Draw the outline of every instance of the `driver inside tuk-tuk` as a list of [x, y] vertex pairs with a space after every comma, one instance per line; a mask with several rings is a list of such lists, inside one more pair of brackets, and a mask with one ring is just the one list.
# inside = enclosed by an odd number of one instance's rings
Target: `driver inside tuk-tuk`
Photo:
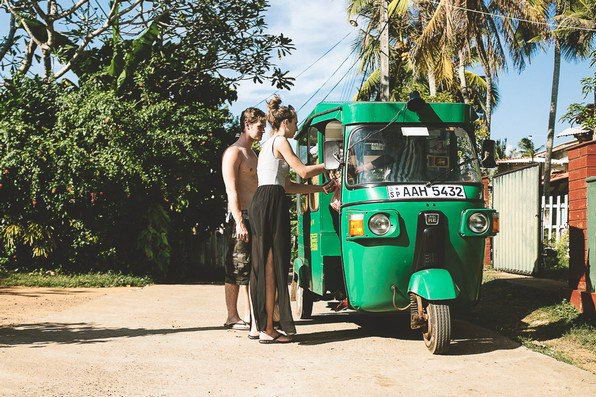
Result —
[[350, 158], [349, 176], [355, 184], [386, 181], [397, 182], [418, 181], [423, 180], [426, 174], [426, 162], [421, 160], [426, 158], [427, 148], [426, 139], [422, 137], [403, 137], [397, 127], [379, 133], [363, 128], [352, 137], [352, 152]]

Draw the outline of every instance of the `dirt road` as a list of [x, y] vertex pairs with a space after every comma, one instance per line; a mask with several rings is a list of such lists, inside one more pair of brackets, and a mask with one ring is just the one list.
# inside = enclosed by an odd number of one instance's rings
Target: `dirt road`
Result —
[[[417, 335], [409, 332], [403, 319], [385, 320], [329, 313], [323, 304], [318, 304], [314, 312], [327, 314], [317, 316], [311, 321], [298, 323], [297, 342], [290, 345], [261, 345], [248, 339], [245, 332], [222, 329], [224, 306], [221, 286], [158, 285], [150, 287], [98, 294], [75, 305], [66, 305], [61, 311], [48, 311], [22, 319], [18, 325], [0, 327], [0, 396], [204, 396], [208, 395], [285, 396], [413, 395], [458, 396], [463, 395], [596, 395], [596, 375], [528, 350], [490, 332], [463, 322], [456, 322], [454, 346], [449, 356], [433, 356], [428, 353]], [[5, 292], [0, 299], [7, 299]]]

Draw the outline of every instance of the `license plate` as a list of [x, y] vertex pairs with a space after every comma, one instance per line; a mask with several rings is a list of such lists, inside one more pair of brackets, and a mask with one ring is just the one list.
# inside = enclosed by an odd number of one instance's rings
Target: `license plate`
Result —
[[389, 199], [409, 199], [432, 198], [462, 199], [466, 198], [465, 192], [462, 185], [435, 185], [428, 187], [425, 185], [397, 185], [395, 186], [388, 186], [387, 188]]

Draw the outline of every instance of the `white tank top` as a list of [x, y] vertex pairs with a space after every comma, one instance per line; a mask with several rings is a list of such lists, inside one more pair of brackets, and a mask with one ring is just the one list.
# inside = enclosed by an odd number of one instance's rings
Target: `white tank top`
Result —
[[279, 135], [268, 138], [262, 146], [258, 159], [257, 171], [258, 179], [258, 186], [267, 185], [278, 185], [285, 186], [286, 177], [289, 174], [290, 168], [285, 159], [276, 157], [274, 151], [274, 144]]

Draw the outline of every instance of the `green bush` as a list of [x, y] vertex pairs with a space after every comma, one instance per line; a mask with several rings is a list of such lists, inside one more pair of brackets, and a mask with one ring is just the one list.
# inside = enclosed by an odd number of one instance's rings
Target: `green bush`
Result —
[[553, 247], [557, 254], [557, 264], [559, 268], [569, 268], [569, 232], [565, 230], [562, 234], [559, 239], [553, 243]]
[[233, 137], [224, 127], [231, 120], [226, 108], [204, 106], [200, 102], [185, 104], [145, 95], [123, 99], [91, 78], [78, 89], [37, 79], [17, 78], [0, 87], [0, 256], [7, 267], [50, 268], [61, 266], [69, 271], [110, 270], [158, 276], [184, 274], [190, 265], [184, 253], [189, 249], [182, 245], [194, 240], [188, 236], [211, 228], [220, 223], [224, 209], [224, 191], [220, 173], [220, 154]]

